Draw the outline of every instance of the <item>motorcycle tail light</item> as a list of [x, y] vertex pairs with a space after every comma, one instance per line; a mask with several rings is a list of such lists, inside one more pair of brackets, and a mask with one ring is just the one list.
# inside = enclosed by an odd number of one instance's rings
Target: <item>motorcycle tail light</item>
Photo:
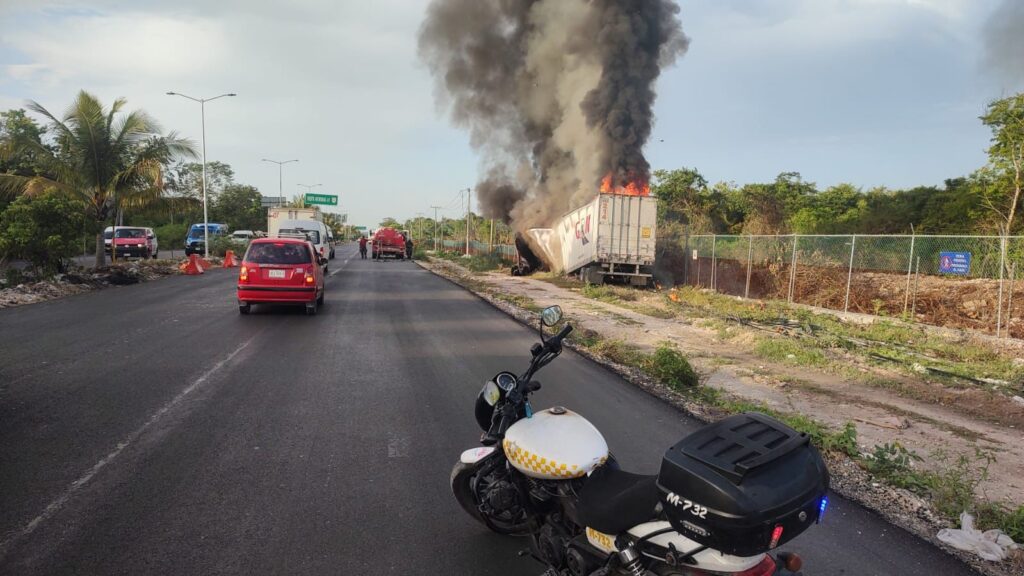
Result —
[[769, 544], [769, 548], [774, 549], [778, 544], [782, 536], [784, 529], [782, 525], [777, 525], [773, 528], [771, 539]]

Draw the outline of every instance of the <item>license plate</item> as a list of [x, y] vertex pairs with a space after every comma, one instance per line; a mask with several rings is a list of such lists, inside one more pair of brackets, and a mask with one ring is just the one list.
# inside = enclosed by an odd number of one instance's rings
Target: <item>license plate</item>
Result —
[[286, 270], [276, 270], [272, 269], [268, 271], [268, 278], [283, 279], [286, 277]]

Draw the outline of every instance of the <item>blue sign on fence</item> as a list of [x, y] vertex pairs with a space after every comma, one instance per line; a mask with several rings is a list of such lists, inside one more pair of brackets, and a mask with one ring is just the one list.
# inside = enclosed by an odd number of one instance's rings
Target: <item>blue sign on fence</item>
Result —
[[959, 275], [969, 275], [971, 259], [971, 252], [940, 252], [939, 265], [939, 273]]

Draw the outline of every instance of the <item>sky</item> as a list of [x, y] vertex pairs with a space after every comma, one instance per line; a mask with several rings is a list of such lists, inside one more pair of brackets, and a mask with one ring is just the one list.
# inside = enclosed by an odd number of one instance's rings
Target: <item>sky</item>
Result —
[[[230, 163], [239, 182], [256, 186], [268, 197], [278, 194], [278, 167], [261, 159], [300, 160], [283, 167], [283, 194], [290, 197], [304, 191], [297, 184], [323, 184], [312, 191], [338, 195], [351, 224], [374, 226], [385, 217], [406, 218], [434, 213], [430, 206], [443, 206], [438, 215], [459, 217], [459, 191], [474, 185], [481, 167], [465, 133], [452, 127], [435, 97], [435, 83], [417, 56], [417, 34], [428, 0], [90, 0], [0, 0], [0, 110], [22, 107], [31, 99], [60, 114], [82, 88], [109, 102], [120, 96], [154, 116], [164, 128], [201, 143], [200, 104], [164, 94], [170, 90], [198, 97], [237, 92], [238, 96], [206, 104], [207, 159]], [[1010, 12], [1024, 13], [1006, 0], [680, 0], [680, 18], [691, 47], [657, 82], [656, 128], [645, 150], [653, 168], [697, 167], [709, 181], [764, 182], [788, 170], [824, 187], [847, 181], [862, 188], [940, 185], [944, 179], [968, 174], [985, 163], [989, 133], [978, 119], [989, 101], [1024, 90], [1019, 41], [989, 50], [985, 39]]]

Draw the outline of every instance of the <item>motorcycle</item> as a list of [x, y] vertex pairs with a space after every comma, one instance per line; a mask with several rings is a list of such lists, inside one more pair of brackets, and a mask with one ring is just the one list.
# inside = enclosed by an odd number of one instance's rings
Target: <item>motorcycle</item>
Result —
[[599, 431], [584, 417], [559, 405], [534, 413], [529, 396], [542, 388], [534, 375], [561, 354], [563, 340], [573, 329], [566, 323], [556, 335], [546, 338], [544, 328], [557, 325], [562, 319], [561, 307], [553, 306], [540, 312], [540, 342], [532, 345], [530, 365], [520, 376], [504, 370], [486, 382], [476, 399], [475, 417], [482, 430], [481, 446], [464, 451], [451, 472], [451, 486], [458, 504], [474, 519], [498, 534], [529, 537], [530, 546], [525, 552], [546, 566], [544, 576], [706, 576], [767, 576], [801, 573], [802, 558], [776, 549], [823, 519], [828, 503], [829, 474], [820, 455], [805, 435], [766, 415], [755, 413], [737, 414], [702, 427], [665, 451], [658, 475], [646, 476], [621, 470]]

